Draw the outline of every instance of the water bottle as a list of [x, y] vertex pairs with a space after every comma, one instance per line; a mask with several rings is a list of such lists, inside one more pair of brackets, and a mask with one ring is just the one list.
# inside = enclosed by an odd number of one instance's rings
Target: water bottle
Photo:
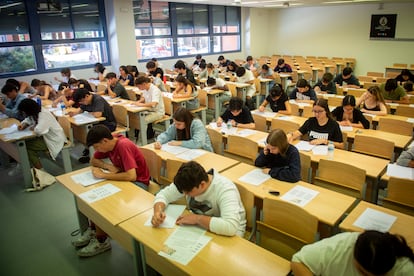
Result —
[[232, 127], [232, 125], [231, 120], [228, 120], [227, 123], [227, 128], [229, 131]]
[[37, 104], [41, 107], [42, 105], [42, 101], [40, 97], [37, 97], [36, 100]]
[[329, 160], [333, 160], [334, 158], [334, 143], [331, 141], [329, 141], [328, 146], [328, 158]]
[[60, 107], [61, 109], [62, 115], [65, 115], [65, 105], [63, 101], [60, 103]]

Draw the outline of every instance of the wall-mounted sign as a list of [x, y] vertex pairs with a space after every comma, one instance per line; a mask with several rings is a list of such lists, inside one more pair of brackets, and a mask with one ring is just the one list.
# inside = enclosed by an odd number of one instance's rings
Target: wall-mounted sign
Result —
[[370, 37], [373, 38], [395, 38], [396, 23], [397, 15], [398, 14], [384, 14], [382, 15], [372, 15], [371, 22]]

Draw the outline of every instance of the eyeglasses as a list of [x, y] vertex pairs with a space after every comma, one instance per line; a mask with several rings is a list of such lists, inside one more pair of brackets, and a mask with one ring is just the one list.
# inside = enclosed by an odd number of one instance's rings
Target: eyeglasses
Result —
[[312, 110], [313, 113], [319, 114], [324, 112], [326, 110]]

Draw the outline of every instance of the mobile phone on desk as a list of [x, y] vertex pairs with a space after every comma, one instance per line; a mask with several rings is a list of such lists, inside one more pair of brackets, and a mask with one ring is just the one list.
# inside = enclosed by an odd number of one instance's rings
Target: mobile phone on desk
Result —
[[276, 196], [279, 196], [280, 194], [280, 192], [278, 191], [269, 191], [269, 194]]

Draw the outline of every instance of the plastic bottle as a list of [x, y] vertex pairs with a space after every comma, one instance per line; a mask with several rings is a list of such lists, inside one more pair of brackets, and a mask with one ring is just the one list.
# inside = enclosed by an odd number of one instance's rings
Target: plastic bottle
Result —
[[329, 141], [328, 146], [328, 158], [329, 160], [333, 160], [334, 158], [334, 145], [333, 141]]
[[65, 109], [66, 107], [63, 101], [61, 103], [60, 101], [60, 106], [62, 114], [63, 116], [65, 113]]
[[227, 123], [227, 127], [229, 131], [232, 127], [232, 125], [231, 120], [228, 120]]
[[42, 105], [42, 101], [40, 97], [37, 97], [36, 100], [37, 104], [41, 107]]

